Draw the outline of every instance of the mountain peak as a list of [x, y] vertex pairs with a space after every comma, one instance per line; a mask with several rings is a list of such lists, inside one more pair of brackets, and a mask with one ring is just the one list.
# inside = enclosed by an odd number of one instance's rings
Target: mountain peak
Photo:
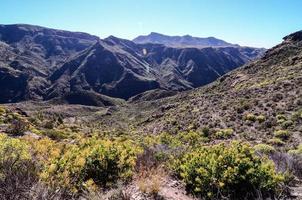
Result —
[[136, 37], [133, 41], [134, 42], [140, 44], [151, 43], [162, 44], [167, 46], [176, 47], [218, 47], [235, 46], [235, 45], [213, 37], [202, 38], [198, 37], [194, 37], [190, 35], [176, 36], [171, 36], [158, 33], [154, 32], [152, 32], [148, 35], [144, 35]]
[[284, 40], [297, 41], [302, 41], [302, 30], [298, 31], [287, 36], [283, 38]]

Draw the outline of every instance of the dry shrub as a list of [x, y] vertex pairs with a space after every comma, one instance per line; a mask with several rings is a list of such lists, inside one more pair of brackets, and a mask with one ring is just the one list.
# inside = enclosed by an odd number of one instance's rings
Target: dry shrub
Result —
[[28, 130], [29, 130], [30, 124], [26, 121], [22, 119], [14, 119], [11, 123], [8, 129], [8, 132], [9, 134], [17, 136], [22, 135]]
[[140, 172], [137, 177], [136, 180], [138, 186], [140, 191], [143, 193], [154, 196], [158, 196], [158, 192], [159, 193], [161, 188], [163, 185], [167, 175], [166, 171], [161, 167], [157, 167], [159, 168], [153, 168], [146, 170]]
[[[37, 182], [37, 183], [33, 185], [30, 191], [30, 199], [33, 200], [45, 200], [43, 199], [60, 200], [68, 198], [65, 196], [63, 191], [61, 190], [54, 190], [49, 187], [41, 182]], [[68, 197], [69, 200], [72, 200], [72, 198], [70, 197]]]
[[136, 164], [136, 175], [135, 180], [138, 187], [141, 192], [148, 195], [151, 195], [155, 198], [157, 198], [159, 192], [167, 177], [167, 173], [163, 166], [161, 161], [158, 158], [158, 151], [156, 148], [148, 147], [150, 148], [145, 148], [143, 153], [138, 156]]
[[108, 190], [94, 190], [85, 191], [81, 198], [79, 199], [84, 200], [130, 200], [132, 195], [131, 191], [126, 188], [122, 183], [118, 183], [116, 187], [117, 188], [115, 188]]

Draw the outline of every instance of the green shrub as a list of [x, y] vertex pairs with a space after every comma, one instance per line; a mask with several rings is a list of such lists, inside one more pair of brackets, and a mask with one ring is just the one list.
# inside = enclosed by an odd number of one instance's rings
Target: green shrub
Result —
[[289, 127], [293, 125], [293, 121], [291, 120], [287, 120], [283, 122], [282, 122], [281, 126], [283, 127], [281, 128], [287, 129]]
[[205, 141], [206, 139], [204, 136], [203, 138], [203, 134], [195, 131], [191, 131], [187, 132], [182, 132], [178, 133], [175, 139], [177, 140], [175, 141], [180, 141], [182, 145], [183, 144], [187, 144], [191, 146], [197, 145]]
[[70, 134], [62, 130], [50, 129], [48, 129], [43, 131], [43, 135], [45, 135], [54, 140], [60, 140], [68, 138], [69, 135]]
[[297, 154], [302, 155], [302, 144], [301, 144], [296, 148], [298, 149], [290, 150], [289, 153], [292, 154]]
[[279, 184], [283, 182], [284, 178], [283, 175], [276, 173], [274, 163], [265, 157], [261, 158], [256, 155], [253, 148], [248, 144], [237, 142], [233, 142], [229, 145], [222, 143], [217, 145], [206, 147], [202, 147], [184, 155], [181, 159], [177, 160], [174, 164], [176, 172], [185, 183], [187, 187], [187, 189], [196, 194], [209, 199], [214, 198], [228, 197], [229, 198], [244, 198], [248, 194], [252, 194], [256, 196], [256, 192], [260, 192], [263, 196], [279, 192]]
[[133, 171], [136, 163], [137, 154], [141, 151], [138, 147], [134, 145], [131, 141], [117, 142], [107, 140], [85, 139], [78, 144], [68, 145], [62, 155], [54, 158], [46, 168], [41, 178], [53, 187], [62, 187], [73, 193], [77, 193], [86, 189], [87, 185], [106, 188], [111, 186], [116, 183], [117, 180], [128, 180], [133, 175]]
[[215, 133], [215, 137], [219, 139], [225, 139], [230, 138], [233, 134], [234, 130], [233, 132], [233, 129], [229, 128], [225, 129], [221, 129]]
[[284, 139], [285, 140], [289, 138], [290, 137], [290, 133], [286, 130], [277, 130], [274, 132], [274, 136], [277, 138]]
[[210, 133], [210, 131], [209, 127], [205, 126], [206, 127], [203, 127], [201, 131], [202, 131], [204, 137], [209, 137]]
[[245, 117], [246, 122], [247, 121], [250, 121], [255, 122], [256, 120], [256, 116], [253, 114], [252, 113], [248, 113]]
[[292, 115], [292, 120], [294, 121], [298, 121], [302, 119], [302, 109], [300, 110], [299, 110]]
[[279, 114], [276, 116], [277, 120], [286, 120], [287, 119], [285, 115], [281, 114]]
[[256, 120], [260, 123], [264, 122], [266, 119], [264, 115], [260, 115], [256, 117]]
[[275, 148], [269, 145], [265, 144], [258, 144], [254, 146], [254, 149], [259, 152], [266, 154], [269, 154], [275, 152]]
[[30, 199], [28, 191], [29, 191], [38, 178], [38, 174], [36, 166], [31, 157], [29, 145], [24, 141], [20, 139], [11, 138], [5, 135], [0, 133], [0, 195], [0, 199]]
[[276, 116], [277, 122], [277, 123], [281, 124], [288, 119], [285, 117], [287, 116], [280, 114]]
[[271, 139], [267, 142], [273, 145], [281, 146], [285, 144], [285, 142], [278, 138], [273, 138]]
[[6, 113], [6, 109], [4, 107], [0, 107], [0, 115], [4, 115], [2, 114]]

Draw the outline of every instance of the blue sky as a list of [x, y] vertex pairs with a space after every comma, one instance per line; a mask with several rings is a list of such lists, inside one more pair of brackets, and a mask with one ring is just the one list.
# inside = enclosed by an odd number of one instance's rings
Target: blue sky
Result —
[[183, 35], [188, 34], [201, 37], [213, 36], [230, 42], [248, 46], [263, 47], [269, 48], [277, 44], [282, 41], [282, 37], [288, 34], [302, 29], [302, 0], [0, 0], [1, 11], [0, 14], [0, 24], [26, 23], [61, 29], [86, 32], [100, 36], [102, 38], [112, 35], [123, 38], [132, 39], [138, 35], [147, 34], [153, 31], [170, 35]]

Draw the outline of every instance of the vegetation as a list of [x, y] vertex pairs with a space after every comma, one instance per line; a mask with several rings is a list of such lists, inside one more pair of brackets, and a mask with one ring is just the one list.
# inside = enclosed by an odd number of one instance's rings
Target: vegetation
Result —
[[140, 152], [140, 148], [136, 146], [130, 141], [119, 142], [107, 140], [89, 139], [81, 139], [78, 144], [73, 144], [68, 146], [63, 149], [59, 156], [51, 159], [49, 165], [44, 170], [41, 178], [54, 187], [60, 186], [74, 193], [88, 189], [92, 189], [88, 187], [102, 187], [104, 188], [113, 186], [117, 180], [129, 180], [132, 176], [136, 161], [136, 155]]
[[289, 138], [290, 136], [290, 135], [289, 131], [285, 130], [278, 130], [274, 132], [274, 136], [281, 139], [285, 140]]
[[28, 144], [24, 141], [17, 139], [11, 138], [5, 135], [0, 133], [0, 199], [23, 199], [25, 194], [30, 190], [34, 183], [37, 179], [37, 173], [36, 166], [32, 159], [30, 152], [30, 148]]
[[276, 151], [274, 147], [266, 144], [258, 144], [254, 146], [254, 149], [259, 152], [261, 153], [268, 154], [272, 153]]
[[283, 175], [276, 172], [273, 162], [265, 158], [261, 158], [256, 155], [253, 149], [250, 145], [238, 142], [234, 142], [228, 145], [224, 143], [208, 147], [201, 147], [191, 152], [186, 154], [175, 163], [175, 168], [176, 172], [184, 181], [190, 191], [203, 197], [209, 198], [207, 199], [228, 197], [232, 198], [237, 197], [257, 197], [257, 192], [261, 192], [264, 196], [280, 192], [280, 184], [282, 184], [284, 180]]

